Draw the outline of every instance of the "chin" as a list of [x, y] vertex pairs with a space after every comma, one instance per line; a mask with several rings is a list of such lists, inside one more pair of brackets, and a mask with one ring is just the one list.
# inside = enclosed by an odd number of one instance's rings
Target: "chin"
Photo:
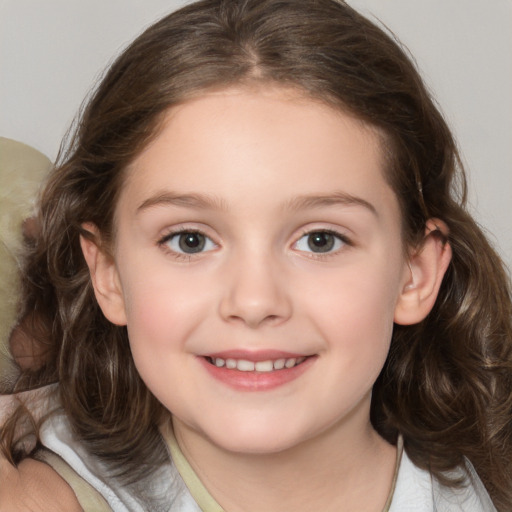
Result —
[[274, 425], [267, 428], [245, 428], [236, 429], [232, 427], [223, 431], [217, 435], [213, 433], [209, 437], [214, 444], [227, 451], [240, 454], [257, 455], [267, 455], [280, 453], [292, 449], [302, 443], [307, 437], [299, 435], [298, 432], [282, 431]]

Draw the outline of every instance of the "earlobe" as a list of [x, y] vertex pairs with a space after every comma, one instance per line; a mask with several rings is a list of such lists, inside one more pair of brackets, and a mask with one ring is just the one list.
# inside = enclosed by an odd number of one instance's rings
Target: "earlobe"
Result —
[[91, 235], [91, 237], [80, 235], [80, 242], [82, 251], [90, 272], [91, 280], [97, 301], [105, 316], [109, 321], [117, 325], [126, 325], [126, 317], [123, 293], [116, 266], [113, 257], [105, 252], [100, 246], [100, 236], [97, 227], [91, 223], [86, 223], [81, 227]]
[[425, 237], [422, 246], [409, 258], [407, 276], [404, 282], [395, 310], [395, 324], [410, 325], [421, 322], [429, 313], [435, 304], [443, 278], [451, 260], [451, 248], [447, 240], [448, 228], [445, 223], [437, 219], [430, 219], [426, 225]]

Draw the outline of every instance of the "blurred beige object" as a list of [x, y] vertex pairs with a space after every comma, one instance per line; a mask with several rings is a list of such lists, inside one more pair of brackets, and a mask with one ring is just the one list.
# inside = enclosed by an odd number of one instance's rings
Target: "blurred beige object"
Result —
[[0, 389], [6, 389], [16, 376], [16, 366], [10, 354], [9, 343], [9, 338], [17, 322], [17, 313], [20, 284], [20, 260], [23, 243], [23, 227], [24, 221], [33, 215], [35, 202], [41, 185], [51, 166], [50, 160], [40, 152], [29, 146], [13, 140], [0, 137]]

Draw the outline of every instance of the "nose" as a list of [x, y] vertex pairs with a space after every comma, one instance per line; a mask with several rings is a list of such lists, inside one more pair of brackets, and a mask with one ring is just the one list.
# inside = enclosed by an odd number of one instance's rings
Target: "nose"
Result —
[[289, 319], [292, 313], [292, 303], [288, 291], [288, 285], [285, 275], [272, 261], [272, 257], [259, 254], [250, 254], [239, 258], [237, 262], [231, 264], [224, 282], [224, 289], [219, 308], [220, 315], [225, 321], [242, 323], [253, 329], [257, 328], [265, 324], [279, 325]]

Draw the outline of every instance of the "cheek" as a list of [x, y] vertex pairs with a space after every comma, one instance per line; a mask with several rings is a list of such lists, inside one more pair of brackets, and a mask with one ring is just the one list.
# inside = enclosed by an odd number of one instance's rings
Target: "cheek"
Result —
[[326, 277], [323, 282], [317, 283], [316, 293], [309, 293], [308, 305], [304, 308], [314, 312], [311, 316], [324, 337], [330, 344], [331, 349], [339, 352], [339, 357], [343, 358], [347, 365], [374, 364], [377, 374], [386, 357], [392, 334], [395, 308], [400, 286], [399, 282], [400, 270], [398, 266], [391, 268], [385, 265], [385, 259], [381, 258], [381, 264], [367, 265], [362, 261], [337, 273]]
[[155, 348], [160, 345], [168, 345], [173, 339], [169, 333], [178, 331], [183, 324], [182, 320], [186, 309], [186, 300], [173, 300], [173, 290], [163, 286], [162, 282], [153, 284], [149, 279], [143, 283], [138, 283], [135, 287], [131, 286], [127, 289], [125, 296], [127, 316], [127, 327], [132, 347], [141, 344]]
[[142, 263], [135, 260], [125, 262], [124, 268], [131, 268], [130, 273], [121, 277], [126, 312], [128, 333], [133, 354], [138, 359], [157, 360], [162, 353], [182, 349], [191, 333], [205, 319], [207, 306], [207, 296], [204, 292], [204, 281], [178, 269], [171, 272], [167, 264], [148, 264], [147, 258], [142, 258]]
[[132, 282], [126, 288], [127, 330], [133, 359], [138, 372], [148, 387], [158, 399], [163, 401], [168, 408], [174, 407], [174, 401], [169, 401], [166, 394], [168, 389], [175, 389], [183, 384], [182, 374], [185, 370], [187, 360], [183, 358], [186, 352], [186, 341], [191, 330], [190, 311], [192, 293], [176, 295], [168, 282], [145, 274], [143, 280]]

